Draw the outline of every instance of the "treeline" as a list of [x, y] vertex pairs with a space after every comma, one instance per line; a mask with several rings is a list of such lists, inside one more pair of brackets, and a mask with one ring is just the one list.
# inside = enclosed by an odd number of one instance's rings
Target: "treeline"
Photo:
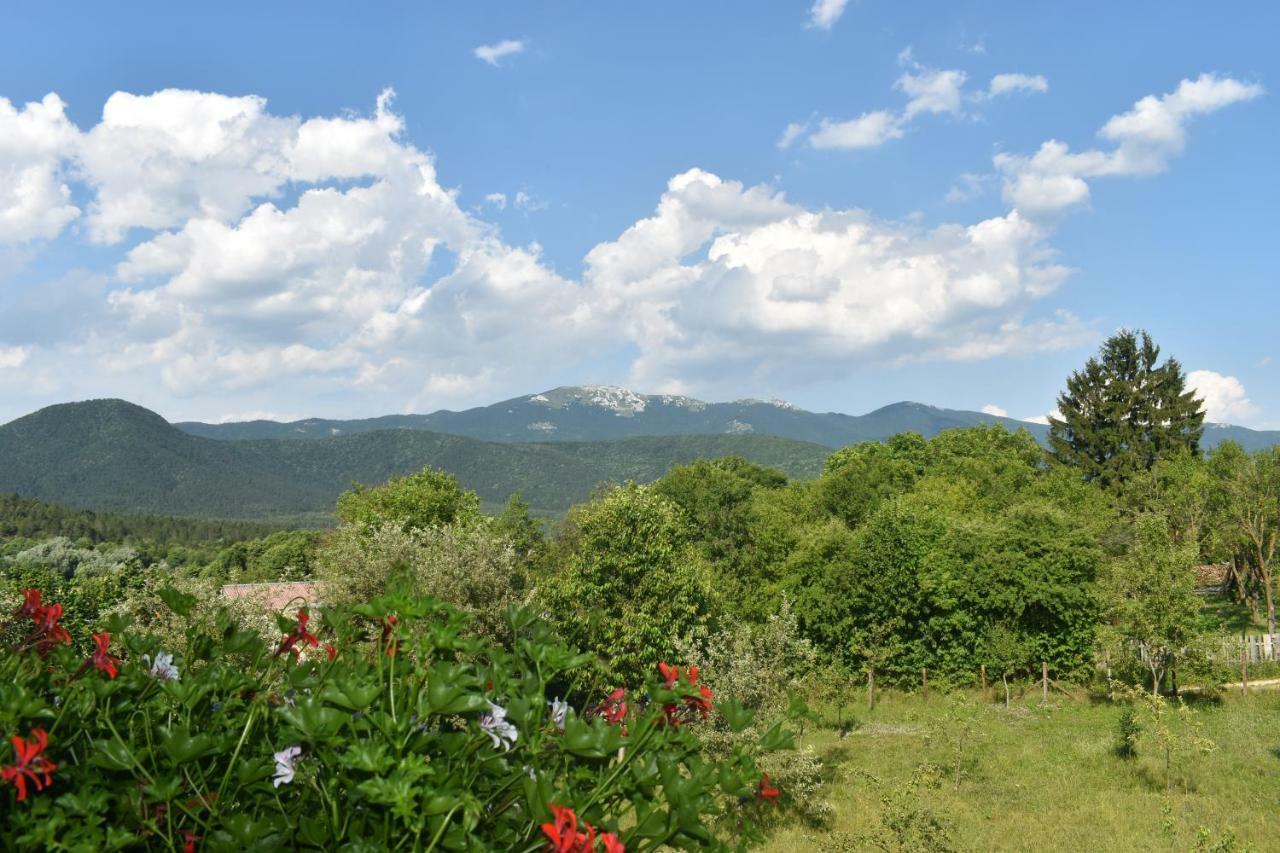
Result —
[[162, 515], [118, 513], [79, 509], [12, 494], [0, 494], [0, 540], [13, 539], [37, 540], [54, 537], [64, 537], [86, 545], [105, 543], [136, 545], [147, 543], [164, 546], [176, 545], [203, 550], [265, 536], [279, 528], [273, 525], [254, 522], [183, 518]]

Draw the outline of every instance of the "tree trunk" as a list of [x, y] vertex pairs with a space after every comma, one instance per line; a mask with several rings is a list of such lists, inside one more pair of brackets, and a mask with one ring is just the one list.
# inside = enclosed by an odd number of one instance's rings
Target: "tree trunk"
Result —
[[1005, 706], [1008, 710], [1010, 703], [1010, 693], [1006, 675], [1002, 673], [1002, 682], [1004, 687], [1005, 699]]
[[1262, 576], [1267, 614], [1267, 629], [1269, 634], [1276, 635], [1276, 611], [1273, 590], [1272, 579], [1265, 572]]

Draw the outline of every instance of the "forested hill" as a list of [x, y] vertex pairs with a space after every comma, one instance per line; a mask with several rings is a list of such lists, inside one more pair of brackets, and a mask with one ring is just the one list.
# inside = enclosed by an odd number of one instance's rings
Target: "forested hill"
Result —
[[[895, 403], [861, 416], [807, 411], [780, 401], [742, 400], [725, 403], [709, 403], [682, 396], [640, 394], [614, 386], [575, 386], [560, 388], [458, 412], [441, 410], [431, 414], [392, 415], [354, 420], [307, 419], [289, 422], [262, 420], [217, 424], [182, 422], [175, 425], [192, 434], [221, 440], [322, 438], [388, 429], [425, 430], [498, 442], [597, 441], [647, 435], [771, 435], [837, 448], [864, 441], [883, 440], [903, 432], [916, 432], [928, 438], [950, 428], [998, 423], [1011, 430], [1026, 429], [1043, 444], [1049, 429], [1044, 425], [971, 411], [947, 409], [911, 402]], [[1263, 432], [1235, 426], [1208, 424], [1203, 443], [1209, 448], [1228, 438], [1251, 450], [1280, 444], [1280, 432]]]
[[496, 443], [420, 430], [384, 430], [312, 440], [218, 441], [185, 433], [149, 410], [118, 399], [54, 405], [0, 427], [0, 491], [93, 509], [233, 519], [279, 519], [318, 518], [330, 512], [338, 495], [353, 483], [380, 484], [393, 475], [416, 471], [427, 464], [450, 472], [487, 502], [499, 503], [518, 491], [534, 510], [555, 514], [587, 498], [598, 483], [630, 479], [642, 482], [658, 478], [673, 465], [698, 458], [737, 455], [799, 477], [816, 476], [829, 450], [821, 446], [763, 435], [709, 435], [642, 437], [609, 442]]

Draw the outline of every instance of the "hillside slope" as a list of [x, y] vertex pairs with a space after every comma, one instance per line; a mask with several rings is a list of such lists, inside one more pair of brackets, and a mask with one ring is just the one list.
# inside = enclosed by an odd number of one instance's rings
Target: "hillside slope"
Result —
[[0, 427], [0, 491], [95, 509], [241, 519], [283, 518], [330, 512], [338, 495], [355, 481], [371, 484], [430, 465], [450, 472], [489, 503], [498, 503], [519, 491], [536, 511], [559, 512], [588, 497], [597, 483], [659, 478], [671, 465], [701, 457], [739, 455], [802, 477], [817, 474], [828, 451], [822, 447], [769, 436], [745, 435], [650, 437], [591, 443], [496, 443], [420, 430], [379, 430], [319, 439], [218, 441], [186, 433], [145, 409], [117, 399], [52, 406]]

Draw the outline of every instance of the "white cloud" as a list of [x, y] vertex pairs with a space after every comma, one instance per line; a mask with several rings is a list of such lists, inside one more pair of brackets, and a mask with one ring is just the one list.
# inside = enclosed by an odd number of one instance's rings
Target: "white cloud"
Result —
[[807, 26], [825, 30], [830, 30], [842, 16], [850, 0], [815, 0], [809, 11], [809, 18]]
[[527, 211], [537, 211], [546, 209], [549, 206], [547, 202], [541, 199], [529, 192], [522, 190], [516, 192], [512, 202], [515, 207]]
[[986, 187], [993, 177], [992, 175], [986, 175], [971, 173], [964, 173], [959, 176], [956, 183], [948, 191], [944, 200], [949, 203], [959, 203], [971, 200], [980, 196], [986, 191]]
[[793, 122], [788, 124], [779, 138], [776, 144], [778, 148], [784, 150], [788, 148], [809, 130], [810, 122]]
[[911, 124], [921, 115], [946, 115], [964, 118], [967, 104], [979, 103], [993, 96], [1020, 89], [1047, 90], [1047, 82], [1042, 77], [1019, 74], [1003, 74], [993, 79], [990, 90], [973, 93], [966, 91], [967, 74], [963, 70], [930, 68], [915, 61], [910, 47], [899, 53], [898, 62], [907, 69], [895, 81], [893, 88], [907, 97], [901, 110], [874, 110], [849, 120], [836, 120], [825, 117], [817, 121], [817, 130], [812, 130], [812, 122], [788, 124], [780, 138], [777, 147], [786, 149], [807, 134], [810, 146], [821, 149], [863, 149], [877, 147], [889, 141], [902, 138]]
[[1204, 402], [1203, 407], [1208, 421], [1219, 423], [1238, 423], [1258, 415], [1258, 407], [1248, 398], [1245, 388], [1238, 378], [1224, 375], [1208, 370], [1197, 370], [1187, 373], [1187, 384]]
[[1172, 93], [1141, 98], [1130, 111], [1110, 118], [1098, 134], [1115, 145], [1110, 151], [1091, 149], [1073, 154], [1065, 143], [1055, 140], [1045, 141], [1034, 155], [999, 154], [994, 161], [998, 170], [1004, 175], [1004, 199], [1027, 217], [1039, 220], [1051, 220], [1089, 200], [1089, 179], [1096, 177], [1150, 175], [1164, 171], [1170, 160], [1184, 149], [1186, 126], [1194, 118], [1238, 102], [1250, 100], [1264, 94], [1261, 86], [1205, 73], [1195, 80], [1184, 79]]
[[902, 74], [895, 83], [895, 88], [906, 94], [909, 99], [902, 116], [905, 122], [922, 113], [960, 115], [962, 110], [964, 84], [968, 78], [964, 71], [952, 69], [934, 69], [916, 65], [916, 72]]
[[27, 361], [30, 354], [30, 347], [0, 347], [0, 370], [21, 368]]
[[1019, 73], [1006, 73], [993, 76], [986, 92], [986, 97], [991, 98], [1018, 92], [1044, 93], [1048, 91], [1049, 87], [1047, 79], [1041, 75], [1031, 75]]
[[[1049, 246], [1050, 224], [1016, 208], [981, 221], [925, 227], [915, 220], [889, 221], [862, 209], [811, 208], [794, 203], [769, 185], [748, 186], [696, 168], [671, 177], [652, 214], [588, 251], [580, 281], [560, 276], [544, 262], [538, 245], [509, 246], [496, 227], [459, 207], [455, 192], [442, 185], [433, 157], [409, 142], [385, 92], [371, 112], [328, 118], [279, 117], [260, 98], [164, 91], [154, 96], [112, 96], [102, 122], [52, 157], [49, 167], [85, 184], [90, 239], [112, 241], [136, 230], [111, 275], [49, 283], [96, 306], [46, 341], [16, 336], [14, 323], [0, 324], [0, 354], [61, 395], [101, 396], [104, 391], [145, 401], [199, 394], [211, 412], [303, 410], [314, 400], [358, 394], [391, 410], [477, 401], [575, 371], [572, 352], [584, 362], [629, 365], [629, 380], [648, 388], [694, 389], [836, 377], [854, 363], [979, 359], [1074, 345], [1094, 332], [1086, 320], [1040, 307], [1068, 273]], [[918, 79], [902, 88], [923, 112], [950, 109], [952, 85]], [[539, 203], [527, 191], [502, 198], [517, 207]], [[138, 156], [157, 164], [156, 175], [131, 161]]]
[[874, 111], [850, 120], [835, 122], [825, 118], [820, 121], [819, 128], [809, 138], [810, 146], [820, 149], [856, 149], [877, 147], [890, 140], [901, 138], [904, 134], [904, 124], [898, 116], [888, 111]]
[[641, 354], [633, 366], [633, 380], [652, 387], [674, 379], [700, 381], [737, 372], [759, 377], [778, 371], [806, 371], [813, 376], [832, 375], [852, 359], [893, 360], [928, 353], [931, 357], [967, 359], [1061, 337], [1053, 332], [1074, 320], [1050, 319], [1027, 335], [1022, 317], [1031, 302], [1051, 292], [1065, 274], [1043, 242], [1044, 232], [1013, 214], [968, 226], [950, 225], [929, 229], [879, 220], [861, 210], [805, 210], [765, 187], [749, 188], [697, 170], [673, 178], [653, 217], [637, 223], [616, 241], [599, 245], [588, 255], [586, 281], [603, 309], [611, 311]]
[[503, 193], [499, 192], [490, 193], [485, 196], [485, 201], [489, 204], [500, 210], [504, 210], [507, 206], [508, 200], [507, 196]]
[[525, 51], [526, 45], [523, 40], [508, 39], [489, 45], [483, 45], [474, 49], [473, 53], [475, 57], [495, 67], [499, 66], [504, 59], [517, 55]]
[[989, 403], [980, 408], [983, 413], [997, 417], [1007, 417], [1008, 413], [1006, 409], [991, 403]]
[[70, 201], [70, 190], [63, 176], [63, 161], [73, 153], [79, 140], [79, 132], [66, 116], [64, 102], [55, 94], [48, 94], [39, 102], [26, 103], [20, 110], [5, 98], [0, 98], [0, 244], [28, 242], [56, 237], [81, 211]]

